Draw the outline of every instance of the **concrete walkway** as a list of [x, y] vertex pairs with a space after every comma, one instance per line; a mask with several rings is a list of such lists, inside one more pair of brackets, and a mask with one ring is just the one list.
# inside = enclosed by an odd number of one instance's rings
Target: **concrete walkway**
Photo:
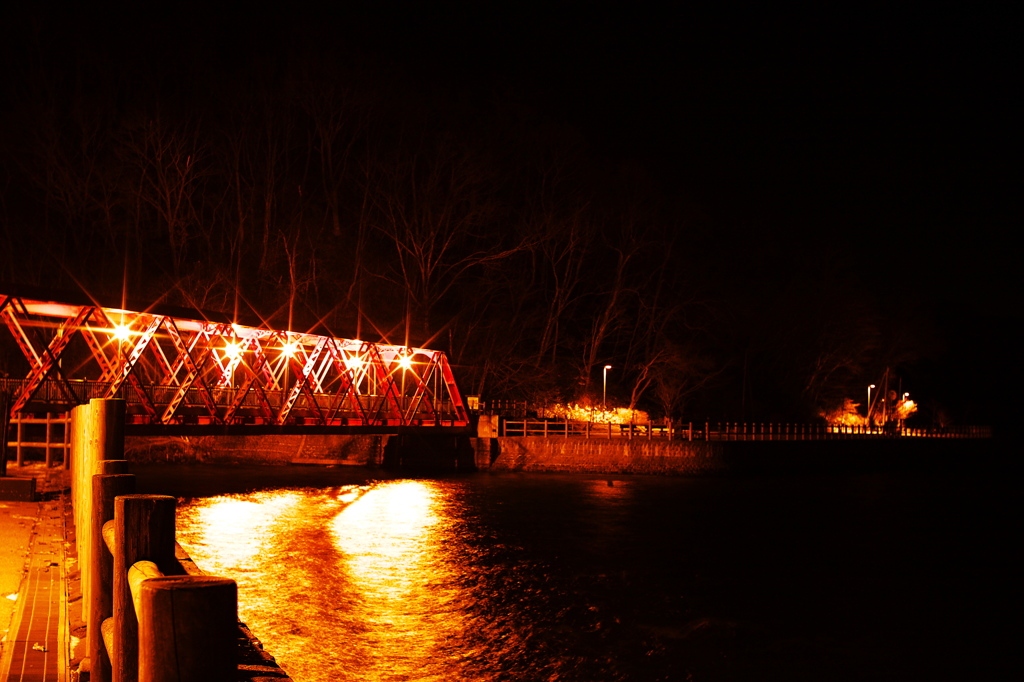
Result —
[[66, 484], [66, 474], [60, 469], [47, 470], [40, 465], [18, 467], [9, 465], [8, 474], [35, 477], [40, 500], [33, 502], [0, 501], [0, 682], [64, 682], [69, 680], [69, 664], [72, 639], [68, 621], [68, 564], [74, 561], [73, 550], [67, 551], [64, 534], [66, 498], [62, 493]]

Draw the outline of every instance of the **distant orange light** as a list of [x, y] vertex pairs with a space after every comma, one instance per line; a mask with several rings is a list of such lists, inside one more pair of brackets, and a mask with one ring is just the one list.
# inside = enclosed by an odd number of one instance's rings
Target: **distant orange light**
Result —
[[594, 422], [594, 423], [643, 424], [651, 422], [648, 412], [623, 407], [604, 409], [594, 406], [586, 406], [574, 403], [572, 404], [554, 404], [545, 409], [544, 416], [548, 416], [571, 421]]
[[908, 394], [904, 394], [904, 399], [897, 404], [895, 418], [900, 419], [906, 419], [916, 412], [918, 408], [915, 402], [906, 397]]
[[346, 367], [351, 371], [356, 371], [363, 367], [365, 361], [360, 358], [356, 357], [351, 357], [347, 359], [346, 358], [345, 363]]

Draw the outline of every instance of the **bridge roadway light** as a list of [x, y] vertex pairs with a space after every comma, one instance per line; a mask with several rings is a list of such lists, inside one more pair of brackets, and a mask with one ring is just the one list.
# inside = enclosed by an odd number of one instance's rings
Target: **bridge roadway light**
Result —
[[296, 353], [299, 345], [295, 342], [289, 342], [284, 344], [281, 348], [281, 352], [287, 357], [292, 358]]

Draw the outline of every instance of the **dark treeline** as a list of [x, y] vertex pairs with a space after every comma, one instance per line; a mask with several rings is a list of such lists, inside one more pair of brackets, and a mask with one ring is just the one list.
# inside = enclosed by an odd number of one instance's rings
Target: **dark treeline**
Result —
[[258, 39], [221, 41], [190, 35], [82, 36], [67, 22], [62, 30], [29, 30], [8, 53], [0, 128], [0, 281], [59, 290], [82, 290], [107, 300], [162, 302], [230, 313], [248, 323], [446, 349], [465, 392], [492, 398], [583, 400], [600, 395], [603, 365], [610, 364], [608, 393], [616, 402], [686, 419], [804, 419], [860, 393], [888, 367], [900, 369], [922, 358], [921, 323], [868, 293], [845, 256], [806, 243], [797, 248], [750, 230], [742, 245], [725, 236], [680, 189], [659, 184], [640, 163], [611, 154], [514, 85], [497, 79], [485, 88], [421, 76], [422, 70], [398, 65], [310, 32], [264, 51]]

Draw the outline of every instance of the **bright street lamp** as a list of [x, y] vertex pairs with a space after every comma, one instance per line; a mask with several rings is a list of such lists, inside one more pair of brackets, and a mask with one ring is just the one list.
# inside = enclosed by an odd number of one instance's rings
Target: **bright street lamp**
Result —
[[870, 428], [871, 423], [870, 419], [871, 407], [871, 392], [875, 387], [874, 383], [868, 386], [867, 393], [868, 393], [867, 414], [867, 423]]
[[606, 411], [607, 375], [608, 370], [613, 368], [611, 365], [605, 365], [603, 373], [603, 394], [602, 409]]

